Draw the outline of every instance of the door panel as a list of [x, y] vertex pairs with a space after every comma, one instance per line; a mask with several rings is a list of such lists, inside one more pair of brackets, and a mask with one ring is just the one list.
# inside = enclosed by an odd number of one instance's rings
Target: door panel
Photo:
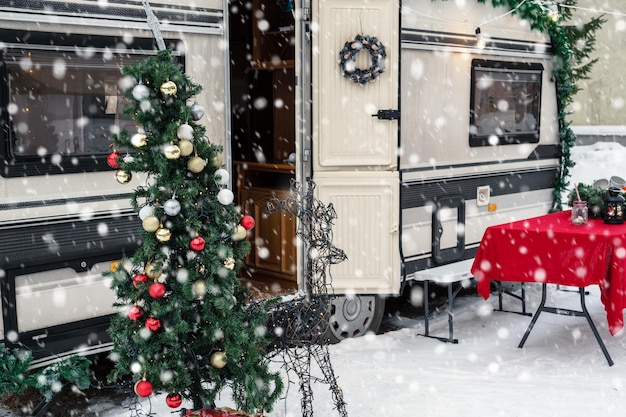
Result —
[[[317, 185], [318, 198], [325, 204], [332, 203], [337, 213], [333, 242], [346, 253], [348, 260], [331, 267], [334, 291], [361, 294], [389, 294], [398, 292], [400, 279], [399, 233], [399, 175], [397, 169], [397, 157], [399, 120], [382, 120], [373, 116], [380, 110], [399, 110], [399, 0], [312, 0], [312, 92], [313, 114], [312, 134], [313, 178]], [[385, 71], [375, 80], [364, 85], [360, 85], [343, 76], [339, 64], [339, 51], [359, 34], [375, 37], [384, 45], [387, 56]], [[357, 54], [356, 67], [366, 70], [371, 64], [371, 57], [366, 49]]]
[[[397, 0], [374, 0], [366, 1], [340, 0], [319, 0], [313, 16], [318, 16], [316, 29], [313, 33], [314, 86], [313, 90], [314, 122], [313, 140], [316, 145], [316, 169], [331, 170], [346, 166], [364, 166], [371, 170], [384, 169], [396, 163], [396, 155], [398, 122], [371, 117], [381, 109], [398, 109], [399, 15]], [[337, 56], [345, 43], [361, 33], [375, 37], [384, 45], [387, 54], [386, 69], [377, 79], [364, 85], [357, 84], [342, 76]], [[358, 68], [365, 69], [371, 65], [371, 58], [366, 49], [358, 53], [356, 63]]]
[[344, 174], [340, 177], [330, 176], [322, 174], [316, 177], [316, 182], [319, 199], [326, 204], [332, 203], [338, 215], [333, 228], [333, 243], [347, 254], [348, 260], [331, 267], [332, 285], [336, 292], [377, 293], [387, 294], [397, 292], [399, 285], [399, 239], [397, 218], [399, 198], [398, 182], [393, 173]]

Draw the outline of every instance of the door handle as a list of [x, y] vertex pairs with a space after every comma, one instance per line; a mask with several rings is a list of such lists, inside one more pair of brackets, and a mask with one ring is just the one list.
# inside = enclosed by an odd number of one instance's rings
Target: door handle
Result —
[[372, 115], [372, 117], [376, 117], [380, 120], [399, 120], [400, 118], [400, 112], [399, 110], [389, 109], [382, 109], [377, 111], [377, 113]]

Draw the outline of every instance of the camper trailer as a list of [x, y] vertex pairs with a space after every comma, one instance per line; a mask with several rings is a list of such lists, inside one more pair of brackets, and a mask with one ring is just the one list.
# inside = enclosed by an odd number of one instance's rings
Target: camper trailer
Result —
[[106, 161], [111, 131], [138, 128], [124, 117], [120, 67], [156, 52], [155, 32], [162, 37], [191, 78], [205, 89], [196, 99], [204, 107], [208, 140], [224, 145], [224, 164], [231, 173], [231, 185], [243, 212], [256, 218], [256, 227], [248, 234], [253, 248], [242, 271], [243, 277], [284, 288], [299, 289], [305, 266], [303, 248], [296, 238], [296, 219], [284, 213], [265, 214], [267, 202], [288, 196], [293, 179], [304, 186], [313, 179], [317, 198], [335, 207], [334, 244], [346, 252], [348, 260], [331, 268], [334, 299], [331, 336], [338, 340], [376, 330], [383, 315], [385, 298], [399, 294], [404, 283], [439, 267], [466, 275], [486, 226], [547, 213], [560, 161], [556, 89], [552, 77], [553, 58], [549, 37], [532, 29], [508, 10], [476, 2], [372, 0], [292, 0], [174, 1], [150, 4], [160, 26], [149, 25], [142, 1], [126, 0], [102, 2], [25, 0], [0, 6], [0, 75], [0, 104], [4, 138], [0, 153], [0, 269], [3, 314], [0, 335], [6, 346], [31, 348], [40, 366], [66, 354], [93, 354], [111, 349], [106, 332], [115, 297], [102, 273], [139, 246], [139, 220], [129, 203], [129, 194], [146, 179], [136, 176], [129, 184], [119, 184]]

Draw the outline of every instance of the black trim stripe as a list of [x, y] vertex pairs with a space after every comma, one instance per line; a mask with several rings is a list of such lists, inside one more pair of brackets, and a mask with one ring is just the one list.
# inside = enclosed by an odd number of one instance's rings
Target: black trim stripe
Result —
[[[467, 48], [476, 49], [476, 36], [472, 34], [464, 34], [433, 31], [419, 29], [401, 28], [403, 46], [410, 47], [412, 44], [417, 50], [420, 47], [436, 45], [440, 47], [444, 46], [460, 48]], [[542, 56], [553, 54], [553, 49], [551, 43], [540, 44], [532, 41], [525, 41], [517, 39], [490, 37], [487, 39], [487, 46], [485, 50], [500, 51], [505, 51]], [[537, 47], [541, 45], [541, 48]]]
[[476, 196], [476, 190], [478, 186], [490, 185], [492, 196], [498, 196], [553, 188], [558, 170], [555, 166], [541, 169], [533, 169], [522, 171], [518, 170], [491, 174], [482, 174], [446, 179], [439, 178], [420, 181], [406, 181], [401, 184], [401, 209], [408, 209], [423, 206], [439, 197], [452, 195], [461, 196], [466, 200], [474, 200]]
[[[61, 325], [47, 327], [42, 329], [18, 333], [20, 344], [13, 344], [5, 342], [8, 347], [19, 348], [27, 347], [35, 360], [56, 356], [82, 348], [84, 351], [88, 347], [94, 348], [111, 341], [108, 331], [110, 324], [111, 315], [107, 315], [89, 319], [72, 322]], [[44, 334], [45, 337], [38, 338]]]
[[[526, 159], [515, 159], [507, 160], [506, 162], [511, 163], [555, 159], [559, 160], [562, 154], [560, 145], [537, 145]], [[495, 160], [491, 161], [484, 161], [460, 164], [438, 165], [433, 165], [425, 167], [411, 168], [407, 168], [401, 167], [401, 171], [405, 173], [425, 171], [446, 170], [480, 166], [480, 167], [484, 167], [492, 165], [500, 165], [501, 162]]]
[[[0, 204], [0, 211], [41, 207], [60, 206], [65, 205], [70, 203], [75, 204], [106, 201], [127, 199], [128, 200], [132, 199], [130, 193], [125, 193], [123, 194], [112, 194], [83, 197], [46, 200], [29, 201]], [[0, 222], [1, 224], [7, 222]]]
[[[432, 256], [427, 256], [429, 257], [406, 261], [404, 265], [406, 275], [411, 275], [416, 272], [442, 265], [435, 262]], [[475, 257], [477, 251], [477, 247], [468, 249], [466, 248], [462, 258], [453, 260], [453, 262], [457, 262], [469, 259]]]
[[[63, 261], [80, 265], [82, 259], [93, 257], [95, 251], [101, 256], [113, 254], [133, 253], [141, 243], [141, 237], [139, 232], [141, 224], [137, 215], [133, 212], [122, 215], [107, 213], [93, 218], [87, 221], [82, 220], [77, 217], [57, 221], [45, 220], [37, 220], [29, 224], [23, 224], [18, 227], [11, 225], [0, 226], [0, 269], [8, 270], [30, 266], [41, 266], [41, 270], [49, 269], [48, 264]], [[106, 224], [107, 232], [100, 234], [102, 224]], [[86, 263], [81, 269], [88, 269]]]

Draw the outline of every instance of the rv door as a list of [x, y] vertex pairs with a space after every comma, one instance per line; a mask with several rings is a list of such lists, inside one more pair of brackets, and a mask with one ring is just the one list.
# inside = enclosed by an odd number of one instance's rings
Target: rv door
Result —
[[[334, 228], [334, 243], [347, 254], [348, 260], [331, 268], [332, 284], [335, 292], [353, 295], [393, 294], [398, 292], [400, 285], [399, 232], [399, 177], [397, 162], [399, 123], [399, 95], [400, 17], [399, 0], [312, 0], [311, 28], [312, 50], [312, 168], [319, 199], [326, 204], [332, 203], [338, 215]], [[356, 71], [364, 69], [363, 77], [372, 76], [372, 80], [361, 84], [350, 78], [352, 67], [345, 54], [339, 55], [344, 48], [355, 56]], [[384, 64], [376, 62], [381, 50], [387, 54]]]

